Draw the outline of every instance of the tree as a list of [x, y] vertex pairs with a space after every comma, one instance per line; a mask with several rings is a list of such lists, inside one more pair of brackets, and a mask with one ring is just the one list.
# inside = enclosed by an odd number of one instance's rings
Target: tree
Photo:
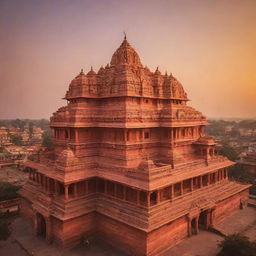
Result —
[[42, 136], [43, 140], [42, 138], [42, 146], [49, 148], [51, 148], [53, 146], [49, 132], [45, 131]]
[[19, 135], [10, 135], [10, 139], [12, 143], [18, 146], [21, 146], [22, 144], [22, 137]]
[[238, 154], [239, 154], [236, 149], [225, 143], [219, 150], [219, 154], [226, 156], [227, 158], [233, 161], [234, 161], [238, 158]]
[[29, 122], [29, 137], [31, 141], [33, 134], [33, 129], [34, 125], [33, 122]]
[[0, 201], [1, 201], [17, 198], [18, 196], [17, 192], [20, 188], [20, 186], [17, 186], [12, 184], [8, 182], [1, 182], [0, 185]]
[[238, 234], [233, 234], [225, 237], [225, 239], [218, 244], [221, 249], [217, 256], [256, 256], [256, 242], [250, 242], [249, 239], [245, 236]]

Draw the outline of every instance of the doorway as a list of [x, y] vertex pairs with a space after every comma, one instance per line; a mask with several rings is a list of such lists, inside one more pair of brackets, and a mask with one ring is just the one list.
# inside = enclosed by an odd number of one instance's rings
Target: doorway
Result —
[[39, 213], [37, 213], [37, 234], [42, 237], [45, 238], [46, 238], [46, 223], [45, 219], [43, 215]]
[[191, 225], [191, 233], [192, 235], [196, 235], [197, 233], [197, 222], [195, 217], [193, 220], [192, 218]]
[[199, 229], [204, 229], [205, 231], [208, 227], [207, 218], [208, 211], [206, 210], [204, 211], [202, 211], [199, 216], [199, 220], [198, 223]]

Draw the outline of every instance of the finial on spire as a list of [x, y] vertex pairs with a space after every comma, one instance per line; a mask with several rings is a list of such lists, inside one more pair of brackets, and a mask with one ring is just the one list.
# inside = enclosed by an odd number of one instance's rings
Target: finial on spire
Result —
[[93, 71], [93, 67], [91, 65], [91, 71]]
[[82, 67], [80, 74], [84, 74], [83, 69]]
[[126, 34], [124, 30], [123, 34], [124, 32], [124, 40], [126, 40]]

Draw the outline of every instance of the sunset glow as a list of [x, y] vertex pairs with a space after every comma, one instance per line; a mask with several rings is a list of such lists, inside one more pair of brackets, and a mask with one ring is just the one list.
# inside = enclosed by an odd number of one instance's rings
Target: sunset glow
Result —
[[214, 1], [209, 0], [157, 1], [89, 1], [69, 0], [57, 1], [15, 0], [11, 1], [0, 0], [0, 40], [1, 44], [0, 57], [0, 118], [49, 118], [52, 113], [63, 104], [60, 95], [64, 96], [70, 82], [84, 67], [86, 73], [92, 65], [96, 73], [101, 65], [109, 63], [113, 52], [123, 40], [123, 31], [126, 32], [128, 40], [140, 56], [142, 63], [154, 71], [157, 63], [161, 72], [172, 73], [183, 85], [193, 106], [200, 110], [208, 117], [236, 117], [251, 118], [256, 117], [256, 7], [256, 1], [252, 0]]

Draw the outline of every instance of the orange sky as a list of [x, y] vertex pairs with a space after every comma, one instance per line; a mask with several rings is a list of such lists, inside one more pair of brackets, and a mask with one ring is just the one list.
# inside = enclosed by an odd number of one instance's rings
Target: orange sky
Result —
[[68, 0], [57, 1], [37, 0], [0, 0], [0, 118], [49, 118], [52, 112], [66, 103], [60, 99], [64, 96], [70, 82], [79, 72], [82, 67], [86, 72], [92, 64], [95, 70], [109, 62], [114, 51], [122, 41], [124, 29], [129, 41], [139, 54], [143, 64], [154, 70], [158, 64], [162, 72], [169, 71], [181, 81], [191, 100], [189, 104], [201, 111], [208, 117], [233, 117], [256, 118], [256, 0], [249, 0], [165, 0], [146, 1], [100, 0], [96, 1]]

